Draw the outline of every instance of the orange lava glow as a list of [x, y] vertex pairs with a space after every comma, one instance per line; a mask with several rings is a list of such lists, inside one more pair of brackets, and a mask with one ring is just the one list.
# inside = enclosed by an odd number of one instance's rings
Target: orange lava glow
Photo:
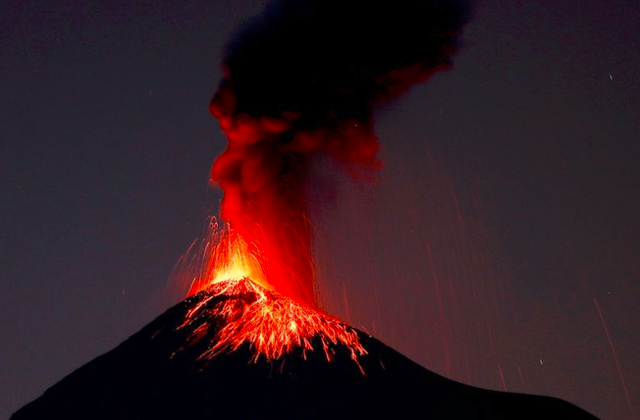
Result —
[[245, 240], [236, 232], [229, 230], [218, 236], [216, 231], [210, 232], [211, 240], [207, 243], [211, 245], [216, 235], [219, 242], [213, 245], [213, 249], [206, 249], [211, 253], [205, 256], [206, 260], [202, 276], [193, 283], [189, 292], [189, 296], [193, 295], [215, 283], [228, 280], [239, 280], [245, 278], [250, 278], [255, 282], [268, 289], [274, 289], [267, 280], [261, 266], [267, 263], [262, 254], [250, 249]]
[[313, 344], [320, 345], [328, 361], [332, 360], [335, 346], [343, 346], [349, 351], [352, 359], [358, 364], [358, 356], [366, 354], [355, 329], [334, 318], [279, 292], [267, 278], [263, 265], [268, 263], [267, 259], [253, 248], [236, 232], [228, 229], [218, 236], [213, 229], [210, 234], [214, 240], [217, 235], [218, 242], [212, 249], [207, 247], [204, 252], [207, 259], [203, 265], [201, 277], [192, 283], [189, 295], [198, 295], [195, 305], [187, 314], [182, 328], [189, 326], [192, 331], [190, 342], [195, 343], [207, 338], [211, 340], [207, 350], [201, 357], [209, 360], [224, 351], [234, 351], [247, 342], [253, 353], [251, 361], [256, 363], [262, 355], [269, 363], [300, 348], [305, 359], [307, 352], [314, 350]]
[[335, 346], [342, 346], [349, 350], [353, 361], [362, 369], [358, 363], [358, 357], [367, 353], [359, 340], [356, 330], [337, 319], [329, 316], [262, 286], [248, 278], [242, 278], [215, 282], [205, 289], [197, 304], [187, 313], [185, 321], [181, 328], [191, 326], [193, 330], [191, 341], [198, 342], [206, 337], [211, 337], [211, 328], [217, 326], [217, 330], [212, 337], [210, 345], [201, 358], [210, 359], [225, 351], [234, 351], [247, 342], [253, 353], [251, 361], [255, 363], [263, 356], [270, 363], [300, 348], [305, 359], [307, 352], [314, 351], [313, 343], [319, 343], [328, 361], [332, 360]]

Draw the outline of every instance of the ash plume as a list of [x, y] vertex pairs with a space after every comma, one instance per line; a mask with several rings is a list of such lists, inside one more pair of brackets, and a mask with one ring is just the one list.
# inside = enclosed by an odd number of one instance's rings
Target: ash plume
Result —
[[470, 0], [439, 0], [376, 2], [357, 0], [281, 0], [268, 2], [263, 13], [246, 25], [228, 45], [223, 61], [224, 77], [209, 107], [229, 140], [228, 149], [214, 162], [211, 179], [223, 188], [222, 217], [250, 243], [261, 245], [256, 247], [268, 262], [267, 275], [281, 293], [314, 304], [314, 273], [310, 248], [310, 235], [302, 189], [310, 159], [322, 151], [354, 170], [378, 167], [378, 143], [371, 114], [377, 106], [405, 92], [412, 84], [425, 81], [433, 73], [450, 68], [452, 58], [459, 48], [462, 29], [470, 17]]

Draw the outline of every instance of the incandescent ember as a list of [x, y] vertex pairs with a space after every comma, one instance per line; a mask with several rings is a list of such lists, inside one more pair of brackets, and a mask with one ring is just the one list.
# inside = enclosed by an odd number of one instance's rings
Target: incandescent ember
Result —
[[192, 331], [187, 345], [193, 345], [204, 340], [210, 340], [200, 359], [211, 359], [226, 351], [235, 351], [245, 343], [249, 345], [253, 355], [251, 361], [256, 364], [262, 356], [269, 362], [273, 362], [298, 349], [302, 351], [302, 356], [306, 359], [306, 353], [315, 351], [314, 345], [319, 345], [329, 362], [335, 354], [334, 347], [340, 346], [349, 350], [352, 360], [359, 366], [358, 357], [367, 353], [360, 342], [356, 330], [337, 319], [329, 316], [264, 287], [248, 278], [242, 278], [215, 282], [197, 295], [197, 303], [186, 313], [184, 322], [178, 329], [188, 327]]
[[336, 346], [347, 350], [351, 359], [359, 366], [358, 357], [367, 353], [361, 344], [356, 330], [341, 321], [314, 308], [305, 302], [286, 295], [273, 285], [273, 276], [267, 278], [265, 267], [270, 263], [256, 247], [251, 248], [237, 232], [229, 228], [219, 231], [213, 224], [203, 255], [204, 259], [199, 272], [193, 280], [189, 292], [191, 306], [177, 330], [188, 331], [188, 338], [184, 347], [195, 347], [202, 349], [199, 359], [205, 362], [224, 352], [235, 351], [245, 344], [249, 346], [252, 355], [249, 362], [256, 363], [263, 357], [268, 362], [273, 362], [295, 352], [300, 353], [305, 360], [307, 354], [316, 350], [323, 352], [328, 362], [334, 358]]

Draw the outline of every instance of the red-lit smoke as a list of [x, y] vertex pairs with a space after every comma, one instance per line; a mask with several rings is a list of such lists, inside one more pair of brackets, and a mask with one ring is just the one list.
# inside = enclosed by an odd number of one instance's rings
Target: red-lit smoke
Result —
[[[295, 116], [279, 119], [268, 117], [251, 117], [246, 114], [235, 115], [232, 99], [226, 103], [215, 99], [211, 107], [229, 141], [227, 150], [215, 160], [212, 171], [212, 179], [218, 182], [224, 191], [221, 214], [222, 218], [229, 223], [232, 229], [246, 240], [252, 251], [263, 256], [265, 275], [271, 285], [283, 294], [303, 301], [309, 304], [314, 304], [314, 272], [311, 251], [311, 230], [306, 214], [303, 186], [310, 156], [313, 152], [325, 151], [338, 160], [373, 168], [377, 165], [376, 156], [378, 142], [369, 125], [355, 122], [347, 123], [333, 130], [297, 131], [290, 142], [283, 144], [278, 140], [290, 131], [295, 122]], [[223, 97], [230, 93], [222, 91], [218, 95]]]
[[281, 0], [268, 3], [263, 13], [241, 31], [229, 45], [223, 63], [224, 77], [209, 107], [230, 142], [226, 150], [214, 162], [211, 179], [224, 190], [221, 216], [246, 243], [250, 252], [259, 255], [267, 281], [278, 292], [309, 304], [315, 304], [314, 271], [311, 250], [311, 227], [308, 220], [303, 188], [310, 160], [322, 152], [353, 170], [377, 168], [378, 141], [374, 132], [372, 113], [376, 106], [401, 94], [412, 84], [426, 80], [434, 72], [448, 68], [458, 45], [459, 34], [468, 17], [468, 3], [462, 0], [430, 0], [422, 2], [398, 0], [388, 4], [355, 0]]

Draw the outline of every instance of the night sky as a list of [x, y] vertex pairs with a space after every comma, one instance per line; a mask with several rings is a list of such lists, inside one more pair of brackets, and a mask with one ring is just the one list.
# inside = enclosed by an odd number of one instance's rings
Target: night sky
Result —
[[[315, 248], [324, 309], [365, 330], [431, 370], [460, 381], [487, 388], [558, 396], [604, 419], [640, 418], [640, 220], [640, 54], [640, 5], [618, 0], [478, 1], [474, 19], [467, 28], [464, 49], [454, 60], [454, 70], [439, 74], [375, 114], [384, 165], [373, 183], [354, 182], [327, 159], [315, 164], [308, 189], [316, 231]], [[207, 108], [221, 75], [219, 65], [225, 43], [241, 22], [262, 10], [263, 2], [246, 0], [159, 2], [24, 1], [9, 1], [0, 6], [0, 263], [0, 418], [5, 418], [78, 367], [116, 346], [185, 295], [185, 287], [170, 282], [171, 269], [193, 242], [203, 237], [208, 217], [217, 214], [221, 192], [207, 184], [211, 164], [227, 143]]]

